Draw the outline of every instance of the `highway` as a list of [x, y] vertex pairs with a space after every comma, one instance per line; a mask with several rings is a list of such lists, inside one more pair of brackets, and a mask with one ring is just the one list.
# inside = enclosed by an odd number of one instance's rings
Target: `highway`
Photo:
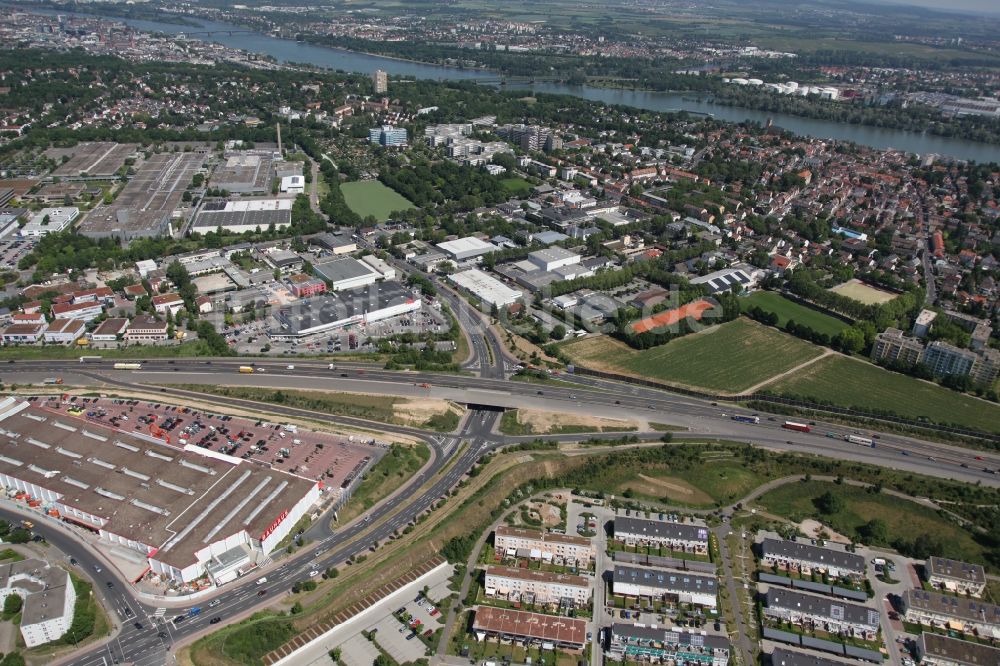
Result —
[[[223, 623], [288, 593], [293, 583], [305, 579], [310, 571], [339, 565], [387, 539], [449, 492], [486, 451], [535, 437], [509, 437], [494, 432], [501, 409], [519, 407], [662, 422], [688, 427], [689, 432], [675, 434], [675, 440], [715, 438], [749, 442], [769, 449], [795, 451], [867, 463], [939, 477], [1000, 486], [1000, 455], [882, 433], [873, 449], [847, 443], [840, 438], [853, 430], [842, 425], [816, 423], [811, 434], [782, 429], [783, 417], [762, 413], [759, 425], [732, 421], [733, 408], [651, 389], [590, 378], [560, 376], [576, 385], [537, 384], [505, 380], [507, 360], [502, 352], [484, 346], [498, 344], [492, 335], [480, 333], [478, 346], [473, 336], [474, 364], [484, 376], [388, 371], [364, 364], [295, 361], [292, 371], [281, 361], [218, 358], [145, 360], [140, 371], [114, 370], [112, 361], [17, 361], [0, 368], [3, 381], [25, 383], [55, 375], [64, 378], [65, 385], [96, 386], [127, 393], [131, 390], [156, 391], [179, 402], [189, 397], [220, 406], [248, 407], [283, 415], [377, 429], [420, 437], [433, 447], [432, 461], [390, 501], [375, 506], [364, 519], [332, 532], [327, 515], [315, 523], [306, 535], [314, 544], [266, 573], [267, 584], [256, 586], [256, 576], [222, 587], [215, 597], [197, 602], [202, 612], [177, 624], [168, 620], [187, 611], [187, 607], [167, 610], [164, 621], [154, 623], [157, 606], [138, 600], [105, 562], [100, 573], [95, 572], [96, 558], [63, 528], [36, 518], [36, 531], [79, 562], [95, 582], [95, 592], [104, 598], [121, 629], [114, 639], [69, 661], [84, 666], [131, 662], [144, 666], [167, 663], [172, 646], [210, 628], [209, 620], [219, 616]], [[466, 404], [471, 409], [459, 432], [435, 434], [424, 431], [317, 413], [279, 405], [269, 405], [156, 386], [160, 384], [217, 384], [294, 388], [442, 398]], [[565, 441], [616, 436], [606, 435], [563, 435], [544, 438]], [[257, 372], [241, 375], [237, 367], [253, 363]], [[415, 491], [433, 478], [432, 486], [417, 495]], [[642, 433], [641, 439], [657, 439], [660, 433]], [[454, 461], [461, 441], [468, 444]]]

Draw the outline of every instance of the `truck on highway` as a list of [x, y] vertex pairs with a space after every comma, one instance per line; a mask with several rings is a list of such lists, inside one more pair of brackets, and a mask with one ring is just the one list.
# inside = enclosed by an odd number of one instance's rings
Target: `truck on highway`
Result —
[[195, 616], [199, 614], [200, 614], [202, 609], [199, 607], [192, 607], [188, 612], [188, 616], [191, 617]]
[[90, 356], [84, 355], [86, 356], [80, 356], [79, 359], [80, 363], [94, 362], [98, 362], [102, 360], [102, 357], [98, 355], [88, 355]]
[[48, 385], [59, 385], [63, 384], [63, 379], [60, 377], [50, 377], [43, 380], [43, 384]]
[[117, 370], [140, 370], [142, 366], [142, 363], [130, 362], [116, 362], [113, 367]]
[[250, 374], [254, 373], [254, 368], [250, 366], [240, 366], [239, 368], [239, 372], [243, 374]]
[[738, 422], [753, 424], [759, 424], [760, 420], [759, 416], [735, 415], [731, 419]]
[[785, 421], [782, 426], [782, 428], [802, 432], [808, 433], [811, 431], [811, 427], [807, 424], [790, 421]]
[[873, 439], [850, 434], [844, 436], [844, 440], [849, 442], [855, 444], [872, 448], [876, 447]]

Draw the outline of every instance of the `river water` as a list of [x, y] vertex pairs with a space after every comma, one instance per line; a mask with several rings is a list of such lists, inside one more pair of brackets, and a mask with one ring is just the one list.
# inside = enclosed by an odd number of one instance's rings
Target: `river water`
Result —
[[[722, 120], [737, 122], [748, 120], [763, 123], [770, 119], [777, 125], [798, 134], [824, 139], [847, 140], [880, 149], [895, 148], [923, 155], [930, 153], [980, 162], [1000, 162], [1000, 146], [906, 131], [848, 124], [721, 105], [695, 99], [692, 93], [663, 93], [541, 83], [528, 86], [534, 92], [574, 95], [589, 100], [656, 111], [686, 111], [710, 114]], [[231, 47], [268, 55], [283, 63], [294, 62], [353, 72], [369, 73], [381, 68], [392, 75], [412, 76], [419, 79], [454, 80], [496, 79], [496, 73], [410, 62], [338, 49], [317, 46], [260, 34], [226, 34], [227, 30], [246, 30], [229, 24], [197, 19], [201, 28], [151, 21], [118, 19], [140, 30], [173, 34], [192, 32], [197, 30], [221, 31], [208, 37], [196, 34], [191, 36], [211, 40]]]

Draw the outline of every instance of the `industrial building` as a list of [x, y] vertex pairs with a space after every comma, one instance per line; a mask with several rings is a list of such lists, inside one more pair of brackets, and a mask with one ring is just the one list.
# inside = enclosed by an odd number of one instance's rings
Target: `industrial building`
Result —
[[334, 293], [326, 293], [278, 308], [275, 317], [277, 324], [269, 333], [270, 338], [279, 341], [291, 341], [343, 328], [347, 326], [365, 324], [419, 310], [421, 306], [421, 299], [397, 283], [379, 283], [363, 288]]
[[917, 655], [920, 663], [926, 666], [992, 666], [1000, 663], [1000, 649], [981, 643], [963, 640], [926, 631], [921, 633], [917, 645]]
[[509, 557], [527, 558], [546, 561], [559, 557], [565, 560], [572, 559], [580, 563], [586, 563], [595, 559], [596, 553], [592, 540], [582, 537], [544, 532], [537, 530], [501, 525], [494, 530], [494, 545], [496, 552]]
[[305, 180], [303, 176], [299, 175], [290, 175], [281, 178], [280, 189], [281, 192], [289, 194], [303, 194], [305, 191]]
[[226, 232], [239, 234], [247, 232], [266, 231], [272, 226], [276, 229], [283, 229], [291, 224], [292, 199], [250, 199], [252, 200], [210, 201], [203, 204], [190, 230], [203, 234], [220, 228]]
[[159, 210], [146, 210], [114, 206], [110, 207], [100, 206], [90, 211], [79, 227], [80, 234], [95, 240], [114, 238], [125, 244], [140, 238], [154, 238], [173, 234], [173, 227], [171, 223], [171, 211]]
[[568, 608], [584, 608], [589, 605], [592, 593], [590, 579], [580, 575], [562, 574], [501, 566], [486, 566], [484, 586], [486, 596], [518, 603], [544, 605], [557, 605]]
[[981, 597], [986, 587], [986, 575], [983, 565], [967, 563], [936, 556], [932, 556], [924, 563], [924, 576], [928, 583], [937, 588], [951, 592], [977, 597]]
[[392, 280], [396, 278], [396, 270], [393, 266], [373, 254], [361, 256], [361, 261], [368, 265], [380, 275], [382, 279], [388, 280]]
[[836, 599], [779, 588], [771, 587], [763, 596], [764, 616], [772, 620], [800, 625], [810, 625], [832, 634], [844, 634], [866, 640], [875, 640], [879, 631], [879, 611], [873, 608]]
[[553, 271], [559, 268], [572, 265], [577, 264], [581, 261], [581, 256], [575, 253], [558, 246], [534, 251], [528, 254], [528, 261], [542, 271]]
[[24, 238], [39, 238], [49, 234], [62, 232], [70, 227], [80, 214], [79, 208], [73, 207], [65, 208], [45, 208], [34, 214], [28, 222], [19, 230], [19, 235]]
[[610, 629], [609, 645], [607, 653], [611, 660], [623, 662], [647, 662], [667, 664], [697, 664], [701, 666], [728, 666], [731, 646], [726, 637], [689, 631], [683, 629], [620, 623], [613, 623]]
[[21, 613], [20, 630], [26, 646], [30, 648], [59, 639], [68, 631], [73, 620], [76, 598], [76, 592], [69, 575], [65, 570], [39, 559], [27, 559], [22, 561], [0, 564], [0, 607], [10, 595], [18, 595], [23, 601]]
[[707, 554], [709, 534], [707, 527], [688, 523], [677, 523], [643, 519], [625, 516], [616, 516], [614, 520], [614, 539], [631, 546], [641, 544], [645, 545], [652, 544], [692, 553]]
[[57, 318], [50, 323], [43, 335], [45, 342], [51, 344], [71, 344], [84, 335], [86, 328], [84, 321], [80, 319], [66, 318]]
[[761, 563], [769, 567], [776, 567], [788, 571], [801, 573], [808, 576], [814, 571], [822, 572], [834, 577], [848, 576], [853, 577], [864, 577], [866, 570], [865, 558], [857, 554], [796, 541], [771, 538], [765, 538], [760, 545]]
[[470, 236], [464, 238], [438, 243], [436, 246], [455, 262], [463, 262], [498, 250], [495, 246], [476, 237]]
[[544, 650], [582, 650], [586, 643], [587, 622], [582, 619], [538, 614], [522, 611], [501, 609], [483, 606], [478, 606], [474, 609], [473, 632], [479, 641], [490, 639], [520, 643], [526, 646], [537, 646]]
[[231, 193], [245, 195], [264, 195], [270, 192], [272, 180], [272, 167], [273, 153], [265, 150], [255, 150], [251, 151], [232, 151], [225, 154], [226, 162], [218, 167], [212, 175], [211, 183], [214, 187]]
[[289, 533], [296, 522], [318, 501], [321, 492], [317, 483], [194, 445], [173, 446], [151, 432], [115, 430], [101, 424], [79, 420], [39, 404], [8, 398], [0, 402], [0, 440], [4, 443], [0, 460], [0, 484], [38, 502], [49, 514], [96, 534], [103, 543], [136, 551], [147, 558], [150, 571], [176, 581], [189, 582], [201, 578], [212, 559], [234, 551], [268, 553]]
[[314, 268], [315, 274], [327, 281], [332, 292], [353, 289], [373, 284], [383, 276], [374, 270], [371, 266], [352, 257], [340, 257], [335, 259], [315, 264]]
[[700, 575], [689, 572], [673, 571], [616, 565], [613, 571], [613, 581], [612, 586], [614, 595], [637, 598], [645, 598], [673, 603], [691, 604], [713, 609], [717, 606], [718, 589], [715, 577]]
[[503, 307], [516, 302], [522, 298], [523, 292], [509, 287], [497, 279], [478, 269], [471, 269], [458, 273], [449, 276], [450, 281], [470, 293], [482, 302], [492, 307]]
[[309, 244], [328, 250], [335, 255], [345, 254], [357, 251], [357, 246], [356, 241], [349, 235], [345, 233], [338, 233], [324, 232], [309, 238]]
[[692, 278], [689, 283], [704, 285], [708, 291], [709, 295], [729, 291], [734, 287], [740, 287], [744, 292], [756, 287], [758, 279], [755, 271], [749, 267], [732, 267], [710, 273], [704, 276]]

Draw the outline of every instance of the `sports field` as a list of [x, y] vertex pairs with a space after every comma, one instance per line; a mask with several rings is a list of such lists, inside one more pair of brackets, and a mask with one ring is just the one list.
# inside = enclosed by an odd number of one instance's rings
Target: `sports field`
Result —
[[898, 415], [909, 418], [924, 417], [941, 424], [956, 424], [971, 428], [1000, 432], [1000, 405], [960, 394], [925, 381], [886, 370], [867, 362], [836, 355], [821, 360], [764, 388], [769, 391], [822, 401], [829, 401], [837, 405], [865, 410], [888, 410]]
[[838, 335], [848, 325], [836, 318], [797, 303], [777, 293], [768, 291], [757, 291], [740, 301], [744, 312], [752, 306], [757, 306], [766, 311], [774, 313], [779, 317], [779, 326], [784, 326], [790, 319], [815, 331], [832, 336]]
[[531, 193], [532, 184], [522, 178], [518, 177], [509, 177], [501, 180], [501, 183], [505, 190], [513, 196], [525, 196]]
[[413, 208], [413, 204], [408, 200], [376, 179], [343, 183], [341, 187], [346, 203], [352, 210], [363, 218], [372, 215], [380, 222], [387, 221], [392, 212]]
[[856, 279], [852, 279], [842, 284], [834, 287], [830, 291], [850, 298], [865, 304], [878, 304], [887, 302], [895, 298], [896, 294], [869, 286]]
[[658, 347], [637, 351], [618, 341], [606, 336], [584, 338], [563, 345], [562, 350], [575, 363], [588, 368], [652, 379], [685, 386], [736, 393], [818, 356], [823, 351], [818, 347], [781, 332], [746, 319], [741, 318], [703, 332], [685, 336]]

